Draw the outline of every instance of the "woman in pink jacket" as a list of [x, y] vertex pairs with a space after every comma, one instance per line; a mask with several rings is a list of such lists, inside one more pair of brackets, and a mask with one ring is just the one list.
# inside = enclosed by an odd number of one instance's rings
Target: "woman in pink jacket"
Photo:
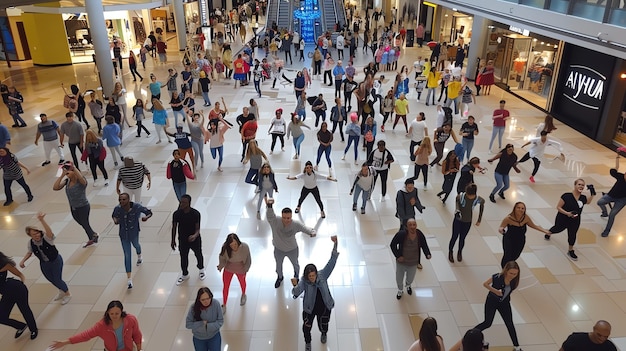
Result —
[[[109, 303], [103, 318], [92, 327], [84, 332], [75, 335], [64, 341], [54, 341], [50, 347], [52, 350], [60, 348], [69, 344], [74, 344], [89, 341], [95, 337], [99, 337], [104, 340], [105, 351], [115, 351], [119, 350], [128, 351], [133, 351], [133, 342], [136, 346], [136, 350], [142, 351], [142, 335], [136, 317], [124, 312], [122, 302], [115, 300]], [[123, 348], [118, 346], [123, 343]]]

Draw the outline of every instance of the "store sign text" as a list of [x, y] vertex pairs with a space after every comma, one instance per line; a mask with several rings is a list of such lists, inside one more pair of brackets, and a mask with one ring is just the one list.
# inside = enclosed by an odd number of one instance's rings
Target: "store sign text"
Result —
[[207, 0], [199, 0], [198, 3], [200, 14], [200, 22], [202, 26], [208, 26], [209, 21], [208, 10], [208, 5]]
[[524, 29], [519, 27], [513, 26], [511, 25], [509, 28], [510, 31], [521, 34], [525, 36], [529, 36], [530, 35], [530, 31], [528, 29]]
[[588, 67], [580, 65], [570, 65], [567, 77], [565, 84], [565, 88], [563, 92], [566, 97], [578, 104], [585, 107], [596, 110], [600, 108], [600, 105], [603, 98], [604, 88], [604, 84], [606, 81], [606, 77], [598, 72]]

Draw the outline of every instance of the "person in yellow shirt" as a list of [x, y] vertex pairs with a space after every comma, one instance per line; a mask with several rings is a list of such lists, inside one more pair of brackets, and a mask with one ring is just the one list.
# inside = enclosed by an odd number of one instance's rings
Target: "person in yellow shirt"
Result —
[[426, 106], [429, 106], [429, 102], [432, 95], [432, 104], [435, 105], [435, 101], [436, 89], [438, 86], [439, 81], [441, 78], [441, 72], [437, 72], [436, 67], [431, 67], [431, 68], [427, 76], [427, 85], [428, 93], [426, 99]]
[[458, 109], [461, 97], [461, 90], [462, 86], [461, 81], [461, 76], [455, 76], [451, 82], [449, 82], [447, 90], [447, 101], [445, 104], [446, 107], [450, 107], [451, 104], [454, 103], [454, 110], [455, 115], [459, 113]]
[[409, 112], [408, 100], [406, 100], [404, 93], [401, 93], [399, 97], [395, 102], [395, 111], [396, 115], [392, 130], [394, 130], [400, 118], [402, 118], [405, 128], [407, 135], [408, 133], [408, 129], [406, 116]]

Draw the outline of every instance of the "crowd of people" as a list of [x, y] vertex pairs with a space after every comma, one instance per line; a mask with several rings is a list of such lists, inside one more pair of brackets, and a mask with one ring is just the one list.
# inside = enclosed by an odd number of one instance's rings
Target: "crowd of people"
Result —
[[[421, 253], [429, 260], [432, 253], [415, 217], [431, 204], [420, 200], [415, 182], [422, 173], [424, 191], [431, 184], [441, 182], [442, 190], [437, 195], [444, 204], [451, 194], [456, 201], [448, 252], [449, 263], [462, 262], [465, 242], [473, 224], [480, 226], [486, 204], [473, 177], [487, 171], [471, 152], [480, 130], [469, 107], [481, 90], [488, 95], [494, 78], [489, 79], [489, 63], [480, 69], [475, 95], [461, 69], [465, 54], [462, 42], [453, 67], [446, 67], [436, 45], [428, 62], [419, 57], [412, 67], [396, 67], [404, 37], [389, 27], [371, 26], [366, 19], [362, 38], [358, 20], [352, 27], [344, 26], [333, 44], [329, 32], [322, 35], [315, 44], [311, 70], [301, 69], [293, 81], [295, 108], [285, 120], [283, 107], [276, 109], [267, 130], [273, 139], [268, 157], [257, 141], [261, 106], [253, 98], [236, 118], [241, 142], [241, 163], [251, 163], [245, 182], [254, 185], [258, 194], [257, 217], [260, 221], [263, 202], [272, 235], [277, 277], [274, 286], [279, 289], [284, 279], [283, 262], [286, 256], [293, 265], [292, 292], [294, 299], [304, 293], [302, 328], [307, 351], [311, 350], [311, 327], [315, 317], [325, 344], [334, 301], [327, 282], [339, 255], [337, 233], [330, 233], [333, 246], [330, 259], [322, 270], [310, 263], [300, 273], [299, 250], [295, 235], [300, 232], [316, 237], [316, 231], [291, 217], [305, 210], [302, 203], [311, 193], [320, 209], [320, 218], [327, 218], [317, 181], [334, 181], [332, 150], [337, 129], [344, 143], [344, 130], [348, 137], [341, 161], [353, 145], [354, 163], [361, 166], [349, 182], [352, 210], [357, 212], [359, 196], [363, 215], [379, 181], [382, 201], [386, 199], [391, 164], [414, 164], [414, 173], [396, 193], [395, 205], [400, 227], [389, 244], [396, 263], [397, 299], [413, 294], [413, 282], [418, 270], [422, 270]], [[144, 124], [151, 113], [159, 145], [162, 133], [175, 147], [165, 169], [179, 204], [172, 211], [171, 248], [179, 250], [181, 272], [174, 284], [181, 285], [190, 278], [188, 252], [193, 251], [200, 281], [207, 277], [200, 231], [201, 213], [192, 207], [192, 196], [187, 192], [186, 180], [194, 180], [204, 165], [203, 145], [208, 143], [213, 159], [218, 158], [216, 170], [221, 172], [226, 132], [233, 128], [224, 98], [210, 100], [210, 80], [235, 79], [234, 87], [245, 86], [251, 78], [259, 98], [264, 81], [283, 79], [277, 46], [291, 63], [291, 47], [302, 57], [305, 43], [298, 33], [268, 28], [264, 47], [266, 57], [247, 44], [234, 61], [229, 43], [220, 44], [221, 56], [214, 59], [199, 53], [195, 62], [186, 62], [180, 73], [172, 66], [164, 83], [151, 73], [146, 107], [140, 97], [128, 113], [126, 90], [120, 80], [106, 97], [95, 91], [81, 92], [76, 84], [64, 92], [65, 122], [59, 125], [42, 112], [35, 137], [36, 146], [43, 136], [45, 168], [54, 149], [61, 169], [51, 189], [66, 192], [72, 218], [83, 228], [87, 237], [84, 248], [98, 246], [99, 234], [90, 226], [90, 204], [86, 195], [88, 183], [79, 163], [89, 163], [94, 187], [100, 170], [106, 187], [110, 184], [105, 162], [109, 156], [117, 171], [116, 189], [119, 204], [115, 206], [110, 217], [119, 230], [128, 289], [132, 289], [132, 247], [137, 255], [136, 266], [143, 264], [142, 248], [139, 241], [140, 223], [151, 219], [153, 212], [142, 204], [142, 188], [150, 189], [152, 178], [149, 170], [124, 149], [123, 131], [135, 123], [138, 139], [143, 131], [150, 137], [151, 129]], [[549, 230], [536, 225], [527, 214], [524, 202], [516, 202], [499, 227], [503, 245], [502, 271], [492, 275], [483, 285], [489, 291], [485, 304], [485, 320], [467, 333], [451, 350], [481, 350], [484, 343], [482, 331], [491, 326], [496, 310], [501, 314], [516, 350], [520, 349], [510, 306], [511, 293], [519, 286], [520, 268], [516, 262], [525, 246], [527, 226], [540, 231], [548, 241], [552, 235], [568, 229], [568, 259], [578, 260], [574, 249], [582, 208], [594, 200], [595, 188], [576, 178], [572, 192], [564, 193], [557, 203], [555, 224]], [[68, 284], [62, 279], [63, 259], [54, 245], [56, 237], [43, 213], [36, 215], [41, 225], [25, 227], [29, 240], [27, 253], [19, 264], [0, 252], [0, 323], [16, 328], [16, 339], [29, 327], [31, 340], [39, 335], [35, 320], [28, 304], [28, 290], [22, 282], [6, 277], [9, 271], [23, 282], [25, 277], [19, 270], [33, 254], [38, 258], [44, 277], [59, 290], [55, 299], [65, 306], [72, 298]], [[185, 326], [192, 331], [195, 350], [219, 350], [232, 277], [236, 275], [241, 288], [240, 306], [246, 305], [246, 276], [253, 262], [249, 246], [235, 233], [229, 233], [221, 247], [217, 269], [222, 275], [222, 301], [217, 301], [208, 287], [201, 287], [187, 313]], [[562, 145], [550, 137], [556, 128], [550, 115], [537, 129], [536, 136], [520, 147], [531, 146], [520, 159], [510, 142], [501, 147], [506, 123], [511, 116], [503, 99], [493, 114], [493, 130], [489, 144], [490, 163], [498, 161], [493, 173], [496, 185], [487, 198], [496, 204], [495, 194], [505, 200], [511, 168], [520, 174], [519, 164], [532, 158], [534, 165], [529, 181], [533, 184], [547, 145], [555, 147], [564, 158]], [[306, 161], [303, 171], [286, 179], [304, 181], [296, 208], [283, 207], [279, 218], [273, 209], [279, 186], [270, 162], [278, 139], [284, 152], [284, 137], [293, 137], [294, 160], [300, 160], [302, 141], [313, 133], [319, 143], [316, 162]], [[52, 344], [52, 349], [101, 337], [107, 350], [142, 350], [142, 336], [137, 318], [125, 312], [121, 301], [110, 301], [102, 320], [86, 331]], [[10, 187], [14, 180], [24, 188], [29, 202], [34, 198], [22, 171], [31, 172], [10, 150], [9, 130], [0, 123], [0, 167], [3, 173], [7, 207], [14, 202]], [[610, 173], [617, 183], [598, 202], [603, 216], [609, 219], [602, 236], [608, 236], [616, 216], [626, 203], [626, 176], [615, 168]], [[435, 104], [436, 88], [440, 89], [435, 128], [430, 135], [424, 112], [410, 112], [408, 98], [412, 71], [419, 102], [421, 81], [428, 90], [425, 105]], [[563, 351], [579, 350], [579, 345], [609, 345], [610, 323], [600, 320], [585, 340], [584, 335], [572, 335], [563, 345]], [[409, 157], [406, 161], [394, 156], [377, 133], [385, 133], [385, 123], [393, 121], [392, 132], [402, 119]], [[430, 317], [424, 321], [419, 339], [409, 350], [443, 350], [443, 339], [437, 335], [437, 322]], [[21, 105], [25, 99], [11, 86], [2, 95], [14, 122], [13, 127], [25, 127]], [[371, 50], [372, 62], [357, 71], [353, 61], [359, 38]], [[334, 104], [327, 104], [322, 91], [307, 97], [313, 79], [323, 79], [325, 85], [334, 86]], [[27, 323], [7, 317], [16, 303]], [[209, 111], [195, 110], [195, 95], [201, 95]], [[314, 128], [306, 123], [308, 105], [315, 116]], [[90, 126], [85, 111], [88, 106], [97, 129]], [[455, 148], [444, 155], [447, 140], [454, 140]], [[329, 174], [318, 172], [323, 155]], [[63, 142], [67, 141], [72, 161], [66, 160]], [[345, 46], [349, 48], [345, 66], [342, 60]], [[384, 75], [396, 74], [389, 85]], [[491, 152], [497, 136], [499, 151]], [[475, 206], [479, 207], [478, 219], [473, 219]], [[376, 123], [379, 115], [384, 116], [381, 126]], [[133, 69], [134, 53], [128, 63]], [[359, 158], [359, 147], [366, 154]], [[462, 120], [461, 128], [452, 126]], [[168, 128], [173, 115], [174, 127]]]

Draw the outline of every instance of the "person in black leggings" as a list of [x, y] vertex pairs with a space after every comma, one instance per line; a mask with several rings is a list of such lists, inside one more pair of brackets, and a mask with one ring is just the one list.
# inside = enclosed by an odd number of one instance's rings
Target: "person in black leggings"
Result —
[[313, 194], [314, 197], [320, 209], [322, 218], [325, 218], [324, 206], [321, 200], [319, 189], [317, 186], [317, 179], [324, 179], [334, 181], [336, 182], [337, 180], [331, 176], [323, 175], [315, 172], [311, 161], [307, 161], [304, 168], [303, 172], [293, 177], [289, 176], [286, 178], [289, 180], [303, 179], [304, 183], [302, 188], [300, 197], [298, 201], [298, 204], [294, 212], [299, 214], [302, 203], [306, 198], [309, 194]]
[[[28, 303], [28, 289], [24, 284], [25, 276], [16, 267], [15, 261], [0, 252], [0, 293], [2, 296], [0, 299], [0, 323], [12, 327], [16, 329], [15, 338], [19, 338], [24, 332], [27, 326], [31, 332], [30, 339], [35, 339], [38, 335], [38, 330], [33, 313]], [[9, 317], [13, 308], [16, 303], [26, 322], [26, 323], [18, 321]], [[6, 278], [9, 271], [20, 279]]]
[[549, 234], [545, 234], [544, 238], [549, 241], [552, 234], [559, 233], [566, 229], [568, 234], [568, 257], [575, 262], [578, 258], [573, 249], [577, 236], [577, 232], [580, 226], [580, 215], [585, 204], [590, 204], [596, 193], [592, 184], [588, 186], [591, 196], [589, 197], [581, 193], [585, 188], [585, 181], [580, 178], [575, 180], [574, 184], [574, 188], [572, 192], [562, 194], [556, 207], [558, 212], [556, 216], [554, 226], [549, 229]]
[[484, 310], [485, 318], [483, 322], [473, 328], [482, 331], [489, 328], [492, 324], [497, 310], [499, 312], [506, 326], [516, 351], [521, 350], [512, 318], [512, 312], [510, 302], [511, 293], [518, 287], [520, 278], [520, 269], [518, 264], [514, 261], [509, 261], [504, 266], [501, 272], [495, 274], [483, 283], [484, 287], [489, 290], [485, 303]]

